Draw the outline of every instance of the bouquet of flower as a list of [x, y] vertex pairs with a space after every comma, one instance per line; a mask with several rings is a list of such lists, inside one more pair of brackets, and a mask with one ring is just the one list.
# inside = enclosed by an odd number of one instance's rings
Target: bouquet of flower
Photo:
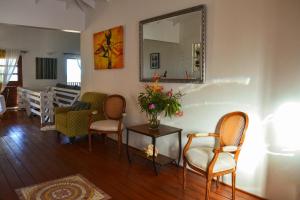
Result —
[[149, 119], [149, 124], [150, 128], [156, 129], [159, 125], [159, 120], [156, 118], [163, 112], [165, 113], [165, 117], [180, 116], [184, 115], [182, 114], [180, 100], [182, 96], [183, 96], [181, 92], [173, 93], [173, 92], [172, 88], [170, 91], [164, 92], [164, 90], [162, 86], [158, 84], [159, 78], [159, 76], [154, 76], [153, 78], [154, 82], [148, 86], [148, 83], [145, 87], [145, 92], [141, 92], [138, 97], [139, 104], [142, 112], [146, 112], [147, 115]]

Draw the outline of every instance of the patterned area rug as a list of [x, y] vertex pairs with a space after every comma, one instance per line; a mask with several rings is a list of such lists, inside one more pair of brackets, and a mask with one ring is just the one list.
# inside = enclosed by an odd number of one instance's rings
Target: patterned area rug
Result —
[[20, 200], [105, 200], [110, 199], [110, 196], [105, 193], [101, 190], [96, 187], [96, 186], [80, 175], [75, 175], [55, 180], [19, 189], [16, 190]]

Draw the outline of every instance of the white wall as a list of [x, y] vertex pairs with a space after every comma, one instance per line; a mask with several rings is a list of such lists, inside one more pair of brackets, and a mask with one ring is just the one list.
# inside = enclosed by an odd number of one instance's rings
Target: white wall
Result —
[[158, 22], [156, 22], [148, 23], [143, 26], [143, 38], [145, 39], [161, 41], [175, 43], [179, 43], [180, 25], [178, 24], [174, 24], [172, 21], [162, 20]]
[[[178, 74], [182, 75], [181, 77], [184, 77], [184, 69], [180, 69], [181, 64], [180, 60], [178, 56], [181, 52], [179, 48], [180, 47], [178, 43], [165, 42], [161, 41], [154, 40], [150, 40], [146, 39], [148, 40], [144, 40], [143, 47], [143, 64], [144, 62], [143, 77], [146, 78], [151, 79], [154, 73], [160, 73], [162, 76], [167, 69], [167, 77], [170, 78], [176, 78], [180, 77]], [[159, 53], [160, 55], [160, 68], [158, 69], [151, 69], [150, 66], [150, 54], [152, 53]]]
[[264, 88], [267, 94], [264, 100], [264, 115], [267, 132], [266, 139], [269, 154], [268, 161], [267, 180], [268, 184], [266, 188], [267, 196], [271, 199], [300, 199], [300, 139], [299, 124], [300, 102], [300, 85], [299, 81], [300, 67], [300, 1], [295, 0], [291, 0], [279, 5], [270, 4], [265, 5], [269, 14], [264, 16], [266, 21], [265, 30], [264, 50], [266, 78]]
[[[151, 0], [115, 0], [108, 3], [99, 3], [95, 11], [88, 14], [86, 23], [87, 28], [81, 35], [81, 54], [84, 67], [83, 76], [83, 91], [96, 91], [108, 93], [118, 93], [124, 95], [127, 101], [127, 111], [126, 124], [131, 125], [145, 122], [145, 115], [139, 112], [137, 101], [138, 92], [143, 90], [143, 83], [139, 83], [138, 22], [141, 20], [174, 11], [206, 3], [208, 8], [207, 31], [207, 80], [205, 84], [164, 84], [165, 89], [174, 88], [185, 93], [183, 104], [184, 116], [180, 118], [164, 119], [164, 123], [184, 128], [183, 145], [186, 141], [186, 134], [190, 131], [213, 131], [219, 118], [226, 113], [237, 110], [248, 112], [250, 119], [250, 123], [243, 149], [240, 156], [238, 167], [237, 186], [246, 191], [264, 197], [272, 199], [299, 199], [299, 185], [300, 181], [299, 170], [299, 149], [292, 151], [293, 157], [280, 156], [270, 148], [275, 144], [273, 140], [276, 134], [269, 126], [270, 122], [268, 116], [276, 111], [280, 105], [288, 100], [293, 100], [299, 102], [299, 76], [300, 54], [299, 34], [300, 3], [296, 0], [287, 0], [283, 3], [278, 0], [229, 0], [225, 1], [209, 0]], [[120, 25], [125, 25], [125, 68], [118, 70], [94, 71], [92, 40], [93, 33]], [[178, 146], [175, 135], [159, 139], [158, 147], [161, 152], [172, 156], [176, 156]], [[130, 145], [142, 148], [151, 141], [148, 138], [132, 134]], [[297, 130], [292, 136], [299, 140], [299, 131]], [[226, 176], [224, 182], [230, 182]]]
[[41, 0], [36, 5], [35, 0], [0, 0], [0, 23], [12, 24], [29, 26], [50, 28], [61, 29], [78, 30], [79, 31], [84, 29], [84, 14], [77, 6], [73, 5], [66, 9], [64, 1], [50, 0]]
[[[0, 48], [10, 48], [24, 50], [29, 51], [22, 55], [23, 82], [23, 86], [25, 87], [37, 89], [42, 89], [48, 86], [56, 85], [54, 84], [58, 83], [62, 83], [66, 82], [66, 78], [64, 58], [64, 53], [73, 53], [80, 54], [80, 35], [73, 33], [68, 33], [56, 30], [43, 29], [20, 26], [6, 25], [0, 24]], [[36, 76], [36, 67], [35, 58], [38, 57], [50, 57], [57, 58], [57, 80], [37, 80], [35, 76]]]

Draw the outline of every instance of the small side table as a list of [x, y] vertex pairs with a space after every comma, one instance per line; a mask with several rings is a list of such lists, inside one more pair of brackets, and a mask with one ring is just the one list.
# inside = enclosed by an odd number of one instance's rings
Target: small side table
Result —
[[[148, 136], [152, 138], [153, 150], [153, 155], [155, 155], [156, 138], [176, 133], [178, 133], [178, 137], [179, 149], [177, 163], [178, 167], [181, 159], [181, 149], [182, 151], [181, 142], [181, 137], [182, 129], [169, 126], [165, 125], [161, 125], [160, 124], [159, 129], [155, 130], [149, 129], [148, 124], [141, 124], [143, 125], [139, 125], [128, 127], [127, 126], [126, 144], [128, 160], [130, 164], [131, 162], [128, 143], [129, 143], [129, 132], [131, 131], [140, 134]], [[176, 160], [160, 154], [158, 154], [156, 158], [155, 156], [147, 157], [145, 153], [141, 151], [135, 150], [137, 154], [138, 154], [150, 160], [152, 160], [154, 170], [156, 174], [157, 175], [158, 175], [157, 164], [161, 166], [164, 165], [168, 164]]]

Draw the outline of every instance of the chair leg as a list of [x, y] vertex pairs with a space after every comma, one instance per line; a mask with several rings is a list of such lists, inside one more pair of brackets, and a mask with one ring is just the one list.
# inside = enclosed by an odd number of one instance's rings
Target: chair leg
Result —
[[236, 172], [232, 172], [232, 199], [235, 200], [235, 190], [236, 176]]
[[205, 200], [209, 200], [209, 198], [211, 186], [212, 177], [209, 177], [208, 175], [206, 182], [206, 191]]
[[101, 134], [102, 139], [104, 144], [106, 143], [106, 134]]
[[216, 188], [219, 188], [220, 176], [217, 176], [216, 183]]
[[74, 144], [75, 142], [75, 136], [71, 136], [73, 137], [69, 137], [69, 142], [70, 144]]
[[183, 159], [183, 190], [185, 190], [186, 186], [186, 170], [187, 164], [185, 159]]
[[92, 134], [89, 130], [88, 134], [89, 146], [89, 152], [93, 151], [92, 150]]
[[118, 134], [118, 151], [119, 155], [121, 155], [122, 143], [122, 132], [121, 130]]

